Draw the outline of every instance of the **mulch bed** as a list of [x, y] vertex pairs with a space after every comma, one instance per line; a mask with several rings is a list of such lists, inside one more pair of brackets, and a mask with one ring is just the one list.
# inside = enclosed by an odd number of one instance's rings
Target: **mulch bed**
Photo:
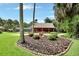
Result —
[[60, 53], [66, 50], [69, 45], [71, 41], [67, 39], [63, 38], [57, 38], [57, 40], [53, 41], [47, 39], [47, 36], [42, 37], [38, 40], [33, 39], [33, 37], [25, 36], [25, 42], [27, 43], [24, 43], [24, 46], [29, 49], [38, 53], [41, 53], [47, 55], [55, 55]]

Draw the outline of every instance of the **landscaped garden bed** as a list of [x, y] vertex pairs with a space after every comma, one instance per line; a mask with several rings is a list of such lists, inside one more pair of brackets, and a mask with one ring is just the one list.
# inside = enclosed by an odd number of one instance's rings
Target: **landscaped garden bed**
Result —
[[55, 55], [60, 54], [66, 50], [67, 50], [68, 47], [71, 42], [71, 41], [65, 38], [56, 38], [56, 40], [50, 40], [49, 41], [48, 36], [44, 36], [39, 38], [40, 39], [34, 39], [39, 37], [38, 36], [34, 37], [30, 37], [28, 34], [26, 37], [25, 35], [25, 42], [27, 42], [22, 45], [27, 48], [28, 48], [28, 49], [37, 53], [40, 53], [46, 55]]

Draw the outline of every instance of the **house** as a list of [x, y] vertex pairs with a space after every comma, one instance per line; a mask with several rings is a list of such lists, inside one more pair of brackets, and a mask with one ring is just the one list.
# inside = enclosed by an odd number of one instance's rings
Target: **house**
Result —
[[[55, 31], [55, 27], [54, 27], [53, 23], [34, 23], [34, 28], [34, 32], [50, 32]], [[29, 27], [31, 28], [31, 31], [33, 26]]]

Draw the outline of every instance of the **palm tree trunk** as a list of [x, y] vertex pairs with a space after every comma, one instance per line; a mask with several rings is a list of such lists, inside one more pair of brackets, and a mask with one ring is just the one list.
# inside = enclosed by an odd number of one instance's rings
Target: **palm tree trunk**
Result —
[[34, 26], [35, 14], [35, 8], [36, 4], [34, 2], [33, 14], [33, 23], [32, 26], [33, 24], [32, 30], [33, 35], [34, 33]]
[[22, 41], [22, 43], [25, 43], [24, 35], [24, 31], [23, 20], [23, 3], [20, 3], [19, 8], [20, 6], [20, 38]]

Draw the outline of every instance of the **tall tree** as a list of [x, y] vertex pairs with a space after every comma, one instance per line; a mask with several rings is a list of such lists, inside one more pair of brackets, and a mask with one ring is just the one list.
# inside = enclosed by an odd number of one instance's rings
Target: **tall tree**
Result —
[[1, 17], [0, 20], [0, 26], [3, 26], [3, 21]]
[[29, 27], [29, 24], [25, 22], [24, 23], [24, 28]]
[[24, 31], [23, 20], [23, 3], [20, 3], [19, 8], [20, 6], [20, 38], [22, 41], [22, 43], [25, 43], [24, 35]]
[[35, 18], [34, 23], [37, 23], [38, 21], [38, 19], [36, 19]]
[[44, 23], [52, 23], [52, 20], [47, 17], [46, 17], [44, 21], [46, 22]]
[[35, 11], [36, 3], [34, 3], [33, 14], [33, 26], [32, 31], [34, 34], [34, 25], [35, 15]]
[[18, 26], [19, 24], [18, 20], [15, 20], [13, 21], [16, 27], [20, 27]]
[[[57, 29], [64, 30], [66, 32], [71, 33], [69, 34], [73, 35], [76, 34], [74, 35], [78, 34], [78, 30], [77, 32], [78, 27], [79, 26], [77, 26], [79, 22], [78, 23], [79, 19], [79, 4], [77, 3], [57, 3], [59, 4], [55, 4], [55, 10], [56, 20], [59, 22], [58, 26], [59, 28]], [[76, 33], [75, 34], [75, 32], [76, 32]]]
[[8, 19], [7, 22], [8, 28], [11, 29], [12, 29], [13, 25], [13, 20], [12, 19]]
[[[59, 22], [63, 21], [66, 17], [72, 18], [73, 16], [79, 14], [79, 4], [77, 3], [59, 3], [55, 4], [55, 12], [56, 18]], [[71, 20], [72, 20], [73, 19], [71, 19]]]

